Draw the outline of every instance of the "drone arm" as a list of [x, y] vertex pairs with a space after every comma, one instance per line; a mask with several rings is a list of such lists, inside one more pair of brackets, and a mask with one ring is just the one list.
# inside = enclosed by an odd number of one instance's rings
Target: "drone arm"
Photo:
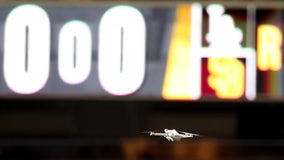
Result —
[[150, 135], [159, 136], [167, 136], [167, 134], [163, 133], [159, 133], [151, 132]]

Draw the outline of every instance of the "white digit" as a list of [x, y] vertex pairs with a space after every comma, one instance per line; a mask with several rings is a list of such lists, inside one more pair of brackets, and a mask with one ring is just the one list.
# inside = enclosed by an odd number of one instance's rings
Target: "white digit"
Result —
[[145, 73], [145, 36], [146, 32], [145, 23], [143, 16], [138, 10], [132, 7], [128, 6], [116, 6], [106, 11], [101, 20], [99, 28], [98, 65], [98, 69], [99, 79], [102, 86], [106, 91], [114, 95], [127, 95], [132, 93], [136, 91], [140, 87], [143, 82]]
[[4, 78], [9, 88], [15, 92], [21, 94], [31, 94], [36, 92], [43, 88], [48, 78], [49, 74], [50, 50], [50, 25], [49, 18], [46, 12], [40, 7], [36, 5], [20, 5], [12, 10], [7, 17], [5, 25], [4, 34]]
[[89, 75], [91, 69], [91, 65], [92, 57], [91, 59], [92, 52], [91, 35], [91, 31], [89, 27], [86, 23], [80, 21], [74, 20], [65, 24], [60, 31], [59, 40], [58, 67], [60, 76], [63, 81], [69, 84], [77, 84], [81, 83], [86, 80]]

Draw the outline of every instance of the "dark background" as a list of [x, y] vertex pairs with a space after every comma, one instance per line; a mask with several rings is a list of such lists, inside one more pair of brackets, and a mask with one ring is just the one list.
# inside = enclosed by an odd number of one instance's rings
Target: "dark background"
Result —
[[[283, 126], [284, 118], [283, 102], [244, 102], [200, 101], [196, 102], [184, 101], [130, 101], [85, 100], [43, 99], [8, 99], [1, 101], [0, 110], [0, 159], [102, 159], [190, 159], [256, 159], [260, 158], [267, 159], [282, 159], [284, 155], [284, 130]], [[165, 128], [174, 129], [201, 134], [202, 137], [191, 139], [185, 139], [179, 142], [169, 142], [163, 137], [151, 137], [141, 132], [152, 130], [160, 130]]]

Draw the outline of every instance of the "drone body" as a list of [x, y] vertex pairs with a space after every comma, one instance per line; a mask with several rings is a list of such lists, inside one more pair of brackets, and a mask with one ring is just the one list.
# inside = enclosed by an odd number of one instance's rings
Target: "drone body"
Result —
[[150, 133], [150, 136], [161, 136], [165, 137], [168, 141], [179, 141], [183, 138], [193, 138], [195, 136], [201, 136], [198, 134], [188, 133], [186, 132], [178, 131], [174, 129], [164, 129], [164, 132], [159, 132], [151, 131], [147, 133]]

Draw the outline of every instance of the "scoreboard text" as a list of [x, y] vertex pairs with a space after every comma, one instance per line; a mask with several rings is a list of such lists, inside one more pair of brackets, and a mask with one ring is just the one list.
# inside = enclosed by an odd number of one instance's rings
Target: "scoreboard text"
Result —
[[9, 5], [0, 7], [0, 54], [1, 65], [0, 78], [0, 95], [9, 96], [67, 96], [85, 96], [97, 98], [104, 98], [125, 97], [135, 99], [144, 98], [174, 100], [200, 100], [208, 98], [236, 100], [240, 99], [255, 100], [260, 96], [275, 97], [281, 97], [283, 93], [282, 54], [282, 29], [283, 9], [233, 8], [226, 9], [222, 4], [211, 4], [204, 7], [199, 3], [183, 4], [172, 7], [146, 7], [126, 5], [104, 6], [98, 6], [94, 5], [84, 6], [54, 6], [33, 4]]

